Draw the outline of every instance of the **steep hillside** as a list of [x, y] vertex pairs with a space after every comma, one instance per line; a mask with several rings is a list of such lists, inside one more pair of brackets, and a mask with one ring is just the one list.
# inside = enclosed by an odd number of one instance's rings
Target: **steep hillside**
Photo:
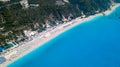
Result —
[[[108, 9], [109, 9], [112, 4], [110, 4], [114, 2], [116, 3], [120, 2], [120, 0], [28, 0], [28, 8], [26, 5], [25, 7], [22, 5], [20, 3], [21, 0], [12, 0], [9, 2], [0, 2], [0, 44], [4, 44], [6, 42], [17, 40], [20, 38], [26, 37], [25, 36], [23, 32], [25, 30], [29, 30], [36, 31], [40, 32], [46, 29], [47, 28], [46, 24], [49, 24], [51, 26], [55, 26], [57, 22], [58, 23], [64, 23], [63, 17], [64, 18], [71, 18], [68, 20], [70, 20], [83, 15], [83, 14], [87, 16], [94, 15], [94, 14], [102, 12]], [[61, 21], [63, 22], [60, 22]]]

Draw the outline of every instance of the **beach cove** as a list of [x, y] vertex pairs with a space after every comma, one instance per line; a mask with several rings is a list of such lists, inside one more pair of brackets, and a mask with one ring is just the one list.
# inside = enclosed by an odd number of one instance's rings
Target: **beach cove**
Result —
[[[13, 59], [5, 63], [2, 67], [7, 64], [11, 62], [12, 61], [16, 61], [11, 64], [7, 66], [10, 67], [19, 67], [23, 66], [24, 67], [29, 66], [29, 67], [33, 64], [37, 65], [40, 64], [40, 67], [57, 67], [61, 67], [63, 64], [63, 67], [69, 66], [73, 67], [80, 67], [78, 66], [73, 66], [78, 64], [83, 65], [82, 67], [86, 67], [83, 62], [85, 62], [86, 61], [84, 61], [80, 64], [80, 62], [77, 62], [72, 64], [70, 61], [79, 61], [84, 59], [81, 59], [85, 57], [88, 55], [82, 54], [86, 56], [81, 56], [82, 58], [75, 59], [72, 57], [77, 57], [81, 55], [76, 55], [79, 51], [83, 53], [85, 53], [89, 55], [90, 52], [86, 53], [88, 52], [81, 50], [84, 49], [76, 46], [71, 46], [74, 45], [78, 45], [76, 44], [80, 45], [83, 44], [87, 46], [88, 47], [92, 47], [91, 46], [83, 43], [82, 42], [84, 39], [85, 40], [89, 43], [93, 42], [91, 38], [91, 41], [88, 39], [93, 37], [87, 36], [88, 35], [93, 35], [93, 33], [91, 33], [91, 34], [87, 32], [87, 27], [88, 28], [90, 27], [90, 30], [92, 27], [88, 24], [93, 24], [93, 26], [95, 29], [94, 24], [95, 23], [100, 21], [99, 19], [103, 19], [105, 18], [106, 20], [106, 15], [105, 17], [101, 14], [98, 14], [91, 16], [87, 18], [82, 19], [80, 18], [76, 18], [76, 19], [64, 24], [58, 26], [50, 31], [49, 30], [45, 32], [46, 33], [44, 36], [38, 37], [32, 41], [26, 44], [32, 46], [26, 51], [21, 53], [20, 55]], [[111, 12], [113, 12], [109, 10], [104, 13], [108, 16], [109, 16], [109, 19], [113, 19], [115, 23], [115, 26], [117, 23], [117, 26], [109, 29], [110, 30], [116, 30], [110, 32], [117, 32], [114, 34], [120, 33], [115, 31], [117, 31], [120, 31], [116, 28], [120, 25], [119, 24], [113, 17], [114, 17]], [[102, 28], [98, 26], [99, 27], [91, 32], [97, 32], [98, 35], [94, 34], [96, 35], [95, 37], [99, 36], [100, 32], [102, 35], [101, 31], [98, 31]], [[58, 65], [61, 64], [60, 66], [52, 65], [53, 64], [52, 62], [56, 62], [55, 61], [60, 61], [59, 62]], [[63, 49], [67, 47], [62, 43], [62, 41], [69, 47], [68, 51], [67, 51]], [[112, 37], [115, 39], [115, 40], [117, 39], [119, 40], [119, 37], [120, 36], [116, 36], [118, 35]], [[97, 46], [98, 48], [105, 49], [102, 45], [102, 48], [101, 46]], [[112, 10], [116, 10], [114, 9], [120, 5], [114, 6]], [[56, 52], [49, 52], [49, 50], [52, 51], [52, 50], [56, 50]], [[61, 43], [63, 44], [60, 48], [60, 46], [58, 47], [55, 45], [61, 45]], [[100, 26], [101, 25], [102, 25], [103, 20], [101, 20]], [[83, 35], [90, 38], [88, 38], [82, 37]], [[62, 57], [58, 57], [58, 55], [60, 55], [57, 53], [61, 53], [60, 56]], [[79, 38], [81, 37], [83, 40], [79, 39], [77, 39], [77, 37]], [[74, 35], [78, 35], [79, 32], [80, 36], [74, 36]], [[69, 32], [75, 32], [74, 34], [72, 33], [70, 34]], [[69, 43], [67, 42], [71, 42], [72, 41], [75, 43]], [[81, 42], [81, 44], [78, 44], [78, 41]], [[117, 43], [112, 42], [115, 44], [117, 44], [118, 41], [115, 42]], [[63, 62], [63, 57], [66, 61]], [[39, 55], [39, 59], [38, 60], [34, 58], [38, 58]], [[85, 58], [90, 60], [92, 58]], [[89, 49], [91, 52], [92, 50], [92, 48]], [[62, 40], [66, 40], [66, 44], [64, 41]], [[77, 51], [77, 48], [81, 49]], [[67, 58], [68, 55], [70, 55], [71, 56]], [[83, 28], [86, 29], [86, 30], [82, 30]], [[106, 36], [108, 32], [105, 33]], [[77, 40], [75, 41], [73, 41], [73, 39]], [[106, 44], [109, 44], [107, 41]], [[36, 55], [36, 57], [32, 56], [35, 55]], [[103, 23], [103, 27], [104, 29], [104, 25]], [[85, 25], [89, 25], [87, 26], [83, 26]], [[82, 33], [82, 31], [84, 32], [86, 33]], [[103, 36], [103, 40], [104, 42], [104, 38]], [[23, 45], [23, 47], [25, 46], [27, 45]], [[76, 50], [76, 54], [75, 51], [72, 50]], [[46, 59], [50, 59], [49, 61]], [[66, 64], [70, 64], [70, 66], [68, 65]], [[73, 30], [76, 29], [77, 27], [77, 30]], [[112, 40], [111, 38], [110, 42]], [[97, 44], [99, 45], [101, 43]], [[86, 47], [87, 51], [88, 49]], [[26, 55], [28, 53], [30, 54]], [[67, 61], [68, 59], [69, 61], [69, 62]], [[89, 64], [87, 65], [91, 66]], [[110, 15], [108, 14], [111, 13]], [[99, 17], [102, 16], [104, 17]], [[94, 20], [89, 20], [92, 19]], [[80, 32], [78, 31], [81, 30]], [[96, 39], [95, 41], [97, 42]], [[81, 46], [84, 47], [86, 46]], [[95, 56], [98, 57], [100, 56]], [[35, 63], [33, 62], [36, 61]], [[87, 60], [86, 62], [88, 62], [89, 63]], [[57, 62], [56, 63], [56, 65], [57, 65]], [[105, 32], [104, 30], [103, 32]], [[66, 35], [70, 35], [68, 36]], [[109, 37], [109, 35], [107, 36]], [[71, 45], [69, 44], [73, 44]], [[53, 48], [52, 46], [53, 44]], [[96, 45], [92, 45], [94, 46]], [[20, 47], [22, 47], [21, 45]], [[93, 47], [95, 48], [97, 47]], [[25, 49], [27, 49], [26, 47]], [[30, 53], [28, 52], [32, 52]], [[23, 61], [24, 59], [24, 63]], [[50, 60], [51, 62], [50, 64]], [[46, 66], [45, 65], [46, 62]], [[37, 67], [36, 65], [35, 67]], [[119, 17], [119, 14], [118, 15]], [[118, 17], [117, 18], [118, 20]], [[94, 19], [95, 18], [97, 19]], [[81, 24], [82, 23], [84, 24]], [[76, 33], [78, 34], [75, 34]], [[71, 38], [70, 36], [71, 35]], [[113, 36], [110, 36], [111, 37]], [[51, 40], [52, 39], [54, 40]], [[52, 41], [49, 41], [50, 40]], [[50, 42], [47, 42], [48, 41]], [[112, 48], [112, 45], [111, 46]], [[118, 47], [119, 49], [119, 46]], [[72, 47], [74, 48], [71, 48]], [[48, 50], [45, 50], [46, 49]], [[64, 52], [66, 53], [63, 53]], [[62, 54], [64, 55], [61, 55]], [[39, 61], [41, 62], [38, 62]]]

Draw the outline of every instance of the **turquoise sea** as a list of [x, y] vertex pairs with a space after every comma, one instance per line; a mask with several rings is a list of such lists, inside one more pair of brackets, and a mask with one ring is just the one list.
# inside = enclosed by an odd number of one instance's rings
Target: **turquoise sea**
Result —
[[42, 46], [21, 58], [9, 65], [7, 66], [10, 67], [120, 67], [120, 7], [117, 7], [110, 15], [106, 16], [102, 16], [96, 17], [94, 19], [84, 22], [86, 23], [80, 24], [78, 25], [65, 32], [53, 39], [48, 42]]

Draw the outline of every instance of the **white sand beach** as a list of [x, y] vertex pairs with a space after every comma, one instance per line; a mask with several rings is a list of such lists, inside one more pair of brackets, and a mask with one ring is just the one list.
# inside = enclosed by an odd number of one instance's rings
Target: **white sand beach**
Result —
[[[25, 43], [22, 43], [24, 44], [20, 46], [10, 50], [10, 51], [5, 54], [5, 58], [7, 58], [6, 62], [4, 62], [4, 63], [0, 65], [0, 67], [5, 67], [13, 62], [18, 59], [29, 53], [37, 48], [40, 48], [40, 46], [45, 45], [43, 44], [54, 38], [57, 36], [59, 36], [59, 35], [67, 30], [71, 29], [71, 28], [76, 26], [77, 25], [82, 24], [80, 23], [84, 23], [84, 21], [88, 21], [98, 16], [103, 16], [103, 14], [101, 13], [93, 15], [92, 15], [86, 18], [83, 18], [79, 17], [73, 20], [63, 24], [61, 24], [55, 27], [47, 29], [47, 30], [41, 33], [40, 33], [32, 38], [34, 39], [29, 42]], [[111, 10], [108, 10], [104, 12], [105, 15], [109, 15], [112, 11], [113, 10], [117, 7], [120, 6], [120, 4], [116, 4], [115, 6], [111, 7]]]

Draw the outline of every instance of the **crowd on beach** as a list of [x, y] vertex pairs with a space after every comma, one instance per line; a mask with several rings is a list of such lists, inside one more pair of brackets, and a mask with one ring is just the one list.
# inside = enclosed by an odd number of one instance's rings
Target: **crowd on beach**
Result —
[[61, 24], [56, 25], [58, 26], [51, 27], [44, 31], [40, 33], [35, 34], [31, 36], [24, 41], [18, 42], [20, 43], [14, 43], [16, 44], [12, 47], [2, 52], [1, 51], [0, 57], [3, 57], [7, 60], [4, 62], [10, 62], [15, 58], [21, 55], [22, 56], [24, 56], [22, 55], [28, 51], [29, 53], [29, 51], [35, 49], [33, 48], [37, 48], [40, 44], [41, 45], [47, 40], [49, 40], [49, 38], [54, 36], [56, 35], [52, 35], [61, 31], [62, 33], [63, 29], [66, 29], [64, 28], [68, 27], [74, 23], [74, 20], [73, 22], [69, 22]]

